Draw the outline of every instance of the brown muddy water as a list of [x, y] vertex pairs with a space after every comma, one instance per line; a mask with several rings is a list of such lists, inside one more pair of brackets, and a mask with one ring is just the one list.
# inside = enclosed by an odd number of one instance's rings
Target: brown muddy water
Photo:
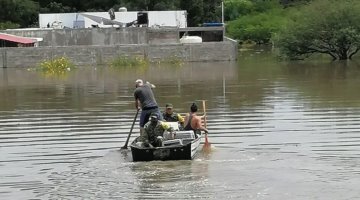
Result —
[[[262, 51], [242, 55], [237, 63], [222, 62], [210, 63], [190, 63], [179, 67], [154, 65], [147, 68], [125, 69], [111, 69], [99, 67], [82, 67], [64, 77], [47, 77], [35, 72], [22, 69], [0, 69], [0, 199], [245, 199], [302, 199], [360, 199], [360, 65], [354, 62], [342, 63], [319, 62], [305, 63], [282, 63], [270, 58]], [[207, 99], [209, 138], [213, 148], [209, 155], [199, 154], [191, 161], [142, 162], [132, 163], [130, 150], [122, 152], [118, 149], [124, 144], [135, 114], [132, 92], [137, 78], [148, 80], [157, 85], [155, 92], [158, 103], [163, 108], [167, 102], [173, 103], [178, 112], [185, 113], [192, 102]], [[130, 141], [139, 134], [137, 121], [135, 130]]]

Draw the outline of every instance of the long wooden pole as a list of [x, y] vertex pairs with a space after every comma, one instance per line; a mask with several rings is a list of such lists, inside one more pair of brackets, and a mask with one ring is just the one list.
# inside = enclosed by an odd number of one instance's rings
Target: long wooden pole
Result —
[[137, 111], [134, 118], [131, 128], [126, 141], [123, 147], [120, 148], [123, 149], [127, 149], [128, 143], [134, 127], [135, 121], [136, 123], [137, 116], [139, 112], [139, 110], [137, 110]]
[[[208, 133], [205, 133], [205, 142], [203, 147], [203, 151], [209, 152], [211, 148], [211, 146], [208, 140]], [[205, 100], [202, 101], [203, 105], [204, 119], [204, 127], [207, 128], [207, 121], [206, 117], [207, 119], [206, 110], [206, 105]]]
[[202, 100], [203, 111], [204, 115], [203, 113], [204, 119], [204, 127], [207, 128], [207, 121], [206, 116], [207, 118], [206, 113], [206, 104], [205, 100]]

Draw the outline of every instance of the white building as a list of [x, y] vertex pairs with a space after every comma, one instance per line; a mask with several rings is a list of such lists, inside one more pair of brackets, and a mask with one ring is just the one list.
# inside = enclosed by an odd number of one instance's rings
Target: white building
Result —
[[[108, 12], [93, 12], [71, 13], [59, 13], [43, 14], [39, 14], [39, 24], [40, 28], [62, 28], [66, 27], [71, 28], [90, 28], [96, 26], [100, 27], [117, 26], [125, 26], [130, 23], [138, 19], [138, 13], [140, 12], [134, 11], [129, 12], [115, 12], [115, 19], [110, 21], [110, 16]], [[148, 19], [148, 27], [172, 27], [187, 28], [187, 15], [186, 11], [182, 10], [180, 11], [142, 11], [142, 13], [147, 13]]]

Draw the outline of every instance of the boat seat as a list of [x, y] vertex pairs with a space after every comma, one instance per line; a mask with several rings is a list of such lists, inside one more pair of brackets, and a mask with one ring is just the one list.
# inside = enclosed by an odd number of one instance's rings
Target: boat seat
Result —
[[194, 131], [190, 130], [186, 131], [179, 131], [175, 132], [175, 137], [173, 138], [178, 139], [195, 139], [195, 136]]
[[181, 139], [174, 139], [172, 140], [167, 140], [163, 141], [163, 146], [167, 146], [178, 145], [183, 145], [183, 143]]

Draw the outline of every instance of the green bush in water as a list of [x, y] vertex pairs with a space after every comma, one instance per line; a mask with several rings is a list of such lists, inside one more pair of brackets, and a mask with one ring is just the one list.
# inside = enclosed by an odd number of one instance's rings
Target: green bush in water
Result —
[[38, 70], [46, 74], [47, 75], [61, 75], [65, 74], [75, 68], [73, 63], [66, 57], [58, 57], [56, 58], [42, 61], [39, 65], [37, 69]]

